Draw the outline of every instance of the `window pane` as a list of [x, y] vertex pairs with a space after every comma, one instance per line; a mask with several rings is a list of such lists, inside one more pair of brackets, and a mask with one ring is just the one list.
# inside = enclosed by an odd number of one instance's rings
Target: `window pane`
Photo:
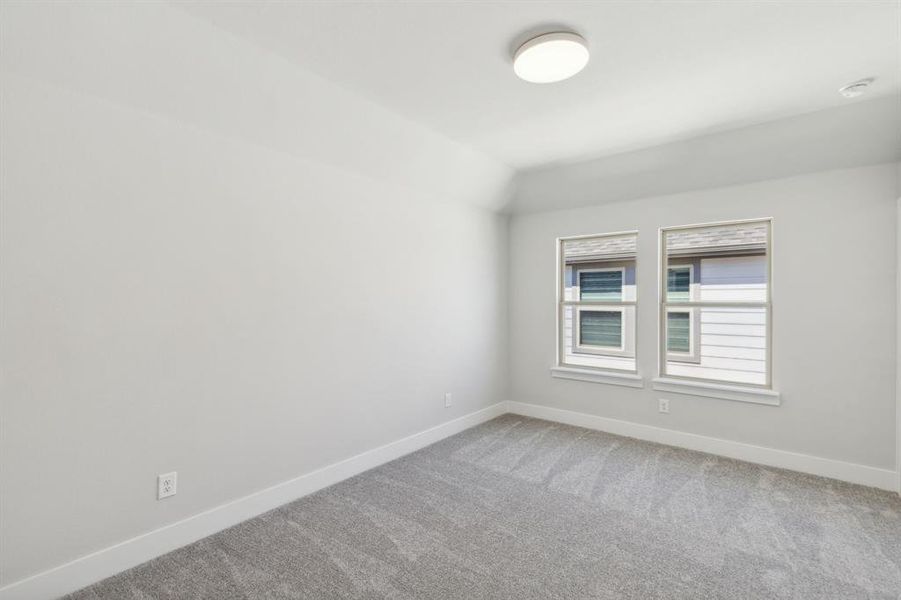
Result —
[[[635, 306], [627, 306], [613, 310], [597, 310], [588, 307], [564, 306], [561, 315], [561, 362], [571, 366], [633, 371], [636, 367], [635, 358]], [[617, 318], [621, 324], [619, 334], [608, 331], [606, 335], [599, 331], [599, 326], [615, 324]], [[617, 312], [615, 317], [598, 317], [589, 313], [598, 312]], [[584, 345], [585, 341], [593, 344]]]
[[[725, 306], [699, 308], [700, 346], [697, 352], [697, 362], [688, 363], [676, 360], [666, 360], [666, 373], [671, 375], [739, 383], [766, 385], [767, 334], [766, 309]], [[675, 322], [689, 316], [688, 312], [669, 312], [667, 316], [667, 349], [675, 352], [679, 351], [669, 345], [683, 342], [677, 342], [676, 332], [680, 331]]]
[[622, 344], [622, 311], [595, 311], [581, 310], [579, 314], [579, 341], [581, 346], [594, 346], [608, 348], [620, 348]]
[[700, 289], [700, 300], [707, 302], [763, 302], [767, 301], [766, 280], [767, 259], [764, 253], [760, 255], [705, 258], [700, 261], [701, 282]]
[[[561, 281], [560, 336], [558, 342], [560, 363], [571, 366], [636, 371], [635, 353], [636, 311], [634, 305], [625, 305], [637, 301], [636, 272], [637, 233], [590, 236], [560, 240]], [[590, 303], [606, 302], [603, 306]]]
[[636, 300], [635, 262], [637, 237], [634, 233], [625, 235], [605, 236], [562, 240], [563, 263], [561, 276], [563, 281], [563, 301], [602, 301], [615, 302]]
[[580, 300], [597, 300], [618, 301], [622, 301], [623, 275], [623, 270], [612, 270], [608, 271], [579, 271]]
[[682, 312], [671, 311], [667, 313], [667, 351], [686, 353], [690, 352], [690, 313], [682, 311]]
[[690, 287], [691, 267], [669, 267], [667, 275], [667, 299], [669, 302], [680, 301], [684, 302], [690, 300]]
[[[668, 269], [667, 274], [667, 301], [685, 301], [689, 299], [705, 302], [767, 302], [767, 249], [769, 222], [753, 222], [666, 231], [665, 236]], [[697, 270], [694, 283], [698, 285], [698, 296], [694, 298], [685, 298], [684, 282], [688, 275], [675, 262], [692, 262]], [[671, 290], [671, 284], [677, 287]]]

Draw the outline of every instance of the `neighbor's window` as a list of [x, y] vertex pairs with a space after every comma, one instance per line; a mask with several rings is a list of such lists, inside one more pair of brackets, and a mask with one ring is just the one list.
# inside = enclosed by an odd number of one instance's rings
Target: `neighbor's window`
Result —
[[661, 374], [671, 377], [767, 387], [771, 386], [770, 359], [771, 341], [770, 260], [771, 220], [756, 220], [723, 224], [669, 228], [662, 230], [662, 284], [666, 290], [661, 302]]
[[635, 371], [635, 324], [636, 290], [635, 279], [637, 234], [633, 233], [615, 234], [559, 239], [560, 283], [558, 309], [559, 329], [558, 364], [568, 366]]
[[[684, 362], [698, 362], [700, 346], [698, 320], [698, 309], [694, 308], [679, 307], [666, 310], [666, 328], [668, 333], [666, 340], [666, 350], [668, 360]], [[695, 265], [690, 262], [686, 263], [675, 260], [667, 269], [666, 281], [667, 297], [668, 302], [686, 302], [698, 300], [698, 286], [695, 280]]]

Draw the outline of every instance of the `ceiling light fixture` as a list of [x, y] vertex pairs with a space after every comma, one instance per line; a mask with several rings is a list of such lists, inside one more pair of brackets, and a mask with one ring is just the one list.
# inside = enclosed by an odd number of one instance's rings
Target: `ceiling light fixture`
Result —
[[580, 72], [589, 61], [589, 53], [586, 41], [579, 35], [569, 32], [555, 32], [541, 35], [531, 39], [521, 45], [514, 55], [514, 73], [523, 80], [534, 83], [550, 83], [565, 80]]
[[874, 78], [866, 78], [847, 85], [839, 89], [839, 93], [846, 98], [854, 98], [863, 95], [874, 81]]

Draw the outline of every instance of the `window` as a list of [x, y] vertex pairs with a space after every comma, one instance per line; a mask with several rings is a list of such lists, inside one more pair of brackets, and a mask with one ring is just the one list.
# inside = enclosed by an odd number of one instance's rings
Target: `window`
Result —
[[667, 276], [667, 288], [668, 298], [672, 301], [690, 301], [690, 296], [691, 282], [693, 271], [692, 265], [684, 266], [672, 266], [668, 267]]
[[[666, 312], [666, 327], [668, 332], [666, 342], [667, 359], [671, 361], [686, 362], [698, 362], [700, 345], [697, 308], [668, 308]], [[678, 259], [673, 259], [674, 264], [667, 267], [667, 297], [670, 302], [689, 302], [697, 299], [698, 285], [695, 279], [695, 262], [682, 262], [680, 265]]]
[[627, 233], [560, 239], [558, 251], [560, 258], [560, 286], [558, 292], [558, 316], [559, 322], [558, 365], [635, 372], [636, 233]]
[[579, 324], [577, 328], [579, 340], [578, 347], [582, 348], [609, 349], [622, 350], [623, 342], [623, 334], [622, 311], [608, 310], [604, 311], [580, 309], [578, 313]]
[[661, 376], [765, 387], [771, 387], [770, 359], [771, 345], [770, 258], [771, 220], [756, 220], [721, 224], [668, 228], [661, 231], [662, 270], [660, 283], [665, 291], [661, 301]]
[[667, 340], [667, 353], [683, 353], [688, 354], [691, 350], [691, 312], [677, 309], [667, 310], [667, 327], [668, 331]]
[[578, 270], [580, 296], [580, 300], [622, 300], [622, 295], [624, 268], [609, 268], [607, 269], [582, 269]]

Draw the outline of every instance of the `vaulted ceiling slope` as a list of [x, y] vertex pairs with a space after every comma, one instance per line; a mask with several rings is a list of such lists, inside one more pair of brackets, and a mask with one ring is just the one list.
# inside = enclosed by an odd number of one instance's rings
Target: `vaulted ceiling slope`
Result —
[[[0, 3], [0, 70], [3, 96], [37, 90], [38, 94], [53, 94], [60, 88], [211, 133], [326, 166], [337, 177], [361, 177], [372, 184], [386, 187], [390, 196], [425, 201], [451, 202], [496, 209], [507, 199], [512, 169], [464, 143], [458, 142], [249, 41], [166, 4], [151, 2], [67, 2], [8, 0]], [[240, 4], [252, 12], [253, 2]]]
[[[677, 2], [634, 0], [575, 1], [291, 2], [260, 0], [253, 2], [210, 2], [198, 0], [176, 5], [221, 28], [277, 52], [289, 60], [356, 91], [394, 110], [519, 169], [624, 152], [853, 103], [836, 93], [840, 86], [863, 77], [878, 77], [868, 99], [901, 91], [901, 4], [893, 0], [857, 0], [853, 2], [769, 1], [711, 1]], [[514, 77], [510, 57], [517, 43], [540, 30], [572, 29], [587, 37], [592, 53], [588, 67], [573, 79], [553, 85], [531, 85]]]
[[822, 171], [901, 161], [901, 95], [891, 95], [833, 108], [619, 154], [524, 170], [517, 174], [514, 196], [505, 208], [507, 212], [515, 213], [579, 207], [732, 185]]

